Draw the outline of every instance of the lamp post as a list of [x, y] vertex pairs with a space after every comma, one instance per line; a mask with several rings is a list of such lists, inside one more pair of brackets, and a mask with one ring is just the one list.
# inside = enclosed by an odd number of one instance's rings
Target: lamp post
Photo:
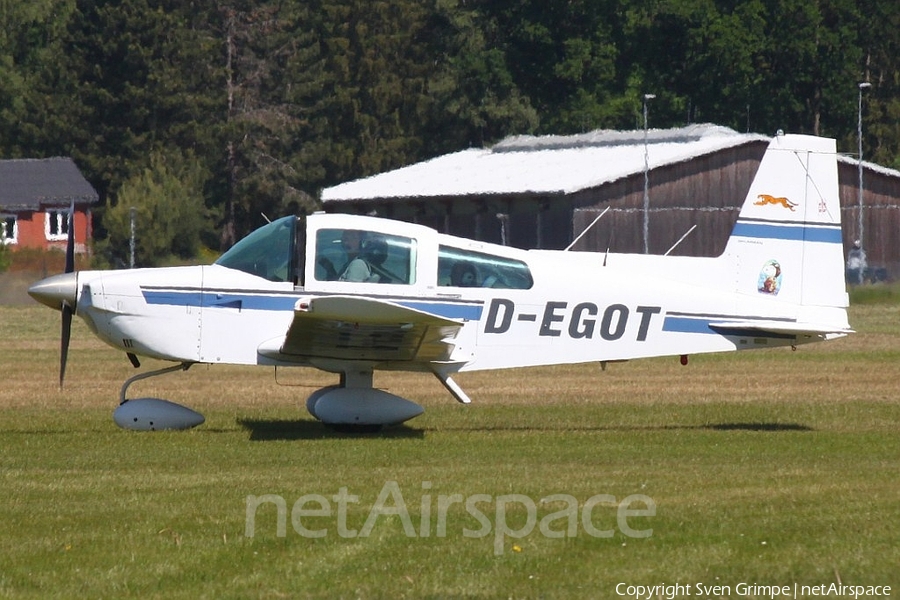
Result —
[[[858, 242], [860, 250], [864, 251], [864, 225], [863, 176], [863, 167], [862, 162], [863, 158], [862, 135], [862, 109], [863, 91], [871, 87], [871, 82], [861, 82], [858, 86], [858, 171]], [[859, 283], [862, 283], [864, 276], [864, 269], [859, 269]]]
[[644, 94], [643, 98], [644, 156], [644, 179], [643, 202], [643, 231], [644, 253], [649, 254], [649, 244], [648, 240], [649, 236], [649, 166], [648, 141], [648, 102], [656, 97], [656, 94]]
[[863, 239], [863, 172], [862, 161], [863, 157], [862, 136], [862, 109], [863, 91], [871, 87], [871, 83], [867, 82], [862, 82], [858, 84], [859, 93], [858, 96], [858, 210], [858, 238], [862, 246]]
[[129, 244], [130, 250], [129, 269], [134, 269], [135, 265], [135, 241], [136, 219], [136, 207], [131, 207], [129, 212], [130, 218], [130, 240]]

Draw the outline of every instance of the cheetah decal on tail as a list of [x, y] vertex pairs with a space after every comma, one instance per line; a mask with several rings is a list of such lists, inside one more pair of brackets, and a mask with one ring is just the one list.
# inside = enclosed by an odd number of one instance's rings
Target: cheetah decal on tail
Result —
[[790, 209], [793, 213], [797, 204], [784, 197], [776, 197], [766, 194], [758, 194], [758, 200], [753, 204], [758, 206], [771, 205], [778, 205]]

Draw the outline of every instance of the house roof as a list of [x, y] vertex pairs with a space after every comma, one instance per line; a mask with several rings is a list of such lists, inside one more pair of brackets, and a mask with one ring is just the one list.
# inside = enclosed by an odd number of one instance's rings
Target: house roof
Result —
[[[321, 194], [324, 203], [395, 198], [411, 198], [477, 196], [511, 194], [565, 195], [594, 187], [642, 172], [644, 168], [644, 131], [619, 131], [600, 130], [584, 134], [569, 136], [517, 136], [508, 138], [488, 149], [469, 149], [366, 178], [327, 188]], [[771, 138], [757, 134], [741, 134], [725, 127], [703, 124], [664, 130], [650, 130], [646, 133], [648, 162], [651, 168], [677, 163], [725, 149], [759, 141], [768, 142]]]
[[57, 158], [0, 160], [0, 208], [8, 210], [36, 210], [45, 205], [68, 206], [73, 200], [77, 204], [96, 204], [99, 199], [97, 192], [83, 176], [71, 158], [64, 157]]

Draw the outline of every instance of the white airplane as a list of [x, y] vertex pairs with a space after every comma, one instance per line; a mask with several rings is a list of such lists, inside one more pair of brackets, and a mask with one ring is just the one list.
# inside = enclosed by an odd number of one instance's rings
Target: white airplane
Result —
[[471, 400], [452, 378], [458, 372], [569, 363], [605, 362], [671, 355], [685, 362], [690, 354], [796, 345], [835, 338], [853, 332], [848, 324], [835, 140], [801, 135], [777, 135], [767, 149], [722, 256], [712, 258], [515, 249], [442, 234], [424, 226], [374, 217], [323, 213], [279, 219], [253, 232], [209, 266], [74, 272], [70, 246], [66, 272], [35, 283], [28, 291], [36, 300], [63, 312], [60, 384], [64, 375], [72, 313], [80, 316], [101, 340], [126, 353], [137, 368], [139, 355], [174, 362], [174, 366], [137, 375], [124, 383], [114, 418], [120, 426], [135, 429], [187, 428], [201, 423], [204, 417], [187, 408], [158, 398], [125, 399], [131, 382], [200, 363], [313, 367], [340, 375], [339, 384], [318, 390], [307, 399], [308, 412], [328, 426], [363, 430], [404, 422], [424, 411], [418, 404], [373, 387], [374, 370], [431, 372], [461, 404]]

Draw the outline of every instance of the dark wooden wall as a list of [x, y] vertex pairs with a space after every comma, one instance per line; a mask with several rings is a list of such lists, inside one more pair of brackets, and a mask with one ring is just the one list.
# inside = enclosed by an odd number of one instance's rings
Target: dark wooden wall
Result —
[[[721, 253], [766, 148], [766, 142], [756, 142], [653, 170], [649, 175], [648, 247], [651, 254], [663, 254], [696, 224], [695, 229], [672, 251], [672, 255], [714, 256]], [[574, 236], [583, 231], [607, 205], [611, 208], [574, 247], [580, 250], [610, 250], [616, 252], [643, 252], [644, 178], [642, 173], [595, 189], [581, 192], [576, 200], [573, 222]]]
[[[326, 209], [383, 216], [423, 224], [445, 233], [523, 248], [561, 249], [567, 247], [607, 206], [611, 209], [574, 245], [575, 250], [643, 253], [643, 172], [590, 189], [567, 195], [497, 195], [457, 198], [390, 198], [368, 201], [335, 203]], [[721, 254], [766, 148], [766, 141], [752, 141], [743, 145], [652, 170], [649, 175], [649, 252], [662, 255], [695, 225], [693, 231], [671, 251], [671, 255], [714, 256]], [[870, 265], [887, 269], [888, 276], [900, 277], [900, 178], [890, 172], [868, 168], [864, 170], [863, 239]], [[853, 162], [838, 162], [845, 254], [858, 236], [858, 168]]]
[[[879, 170], [866, 168], [863, 174], [863, 231], [862, 240], [871, 266], [886, 268], [892, 278], [900, 277], [900, 178]], [[842, 221], [844, 237], [845, 257], [854, 240], [859, 239], [859, 202], [858, 197], [859, 183], [858, 168], [855, 164], [840, 162], [839, 167], [839, 182], [842, 210]]]

